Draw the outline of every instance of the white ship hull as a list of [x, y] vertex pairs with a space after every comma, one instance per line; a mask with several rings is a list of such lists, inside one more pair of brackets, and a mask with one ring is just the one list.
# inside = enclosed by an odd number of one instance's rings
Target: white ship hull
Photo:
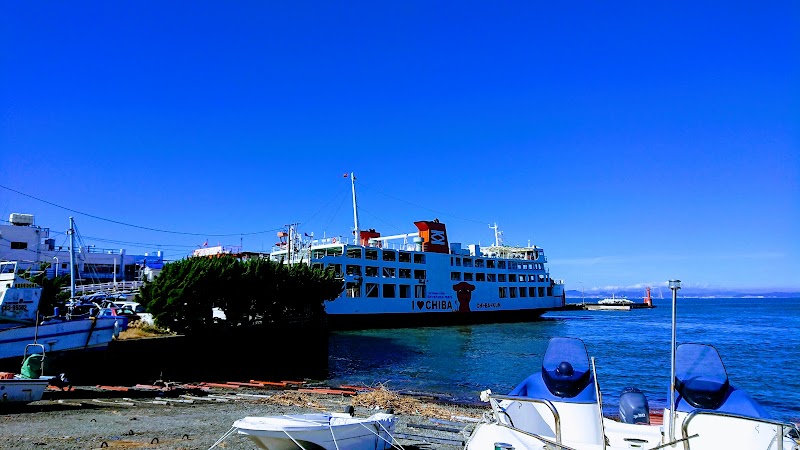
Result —
[[26, 345], [35, 342], [42, 343], [48, 353], [95, 348], [105, 348], [115, 335], [115, 318], [101, 318], [96, 320], [86, 319], [61, 321], [36, 327], [28, 325], [0, 329], [0, 359], [15, 358], [22, 358]]

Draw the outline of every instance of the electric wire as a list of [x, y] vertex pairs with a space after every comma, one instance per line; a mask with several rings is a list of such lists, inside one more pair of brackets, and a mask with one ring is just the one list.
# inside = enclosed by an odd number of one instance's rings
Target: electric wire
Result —
[[313, 219], [323, 211], [333, 204], [337, 199], [338, 201], [340, 196], [345, 196], [345, 193], [339, 193], [341, 194], [335, 196], [331, 198], [329, 202], [320, 208], [310, 217], [306, 220], [300, 223], [306, 224], [310, 223]]
[[381, 190], [377, 188], [372, 187], [368, 184], [361, 181], [360, 184], [370, 188], [375, 191], [395, 200], [429, 211], [442, 216], [446, 216], [465, 221], [481, 224], [485, 224], [486, 222], [459, 216], [449, 213], [435, 210], [422, 205], [417, 204], [401, 198], [396, 197]]
[[338, 213], [338, 212], [341, 208], [346, 198], [345, 194], [343, 197], [342, 195], [342, 199], [334, 212], [331, 216], [328, 222], [323, 229], [323, 230], [327, 230], [334, 218]]
[[404, 231], [400, 229], [394, 225], [372, 213], [362, 207], [359, 207], [359, 210], [364, 212], [383, 223], [397, 231], [399, 235], [400, 234]]
[[263, 234], [271, 232], [279, 231], [281, 228], [252, 232], [242, 233], [218, 234], [185, 232], [170, 230], [166, 230], [142, 226], [119, 221], [98, 216], [73, 209], [65, 207], [20, 191], [11, 188], [0, 184], [0, 188], [2, 188], [15, 193], [44, 203], [58, 208], [95, 219], [129, 227], [170, 234], [187, 235], [197, 236], [218, 237], [241, 236]]
[[170, 248], [175, 249], [198, 248], [198, 245], [165, 244], [136, 242], [111, 239], [91, 236], [84, 236], [87, 238], [95, 241], [113, 244], [119, 244], [139, 246], [148, 247]]

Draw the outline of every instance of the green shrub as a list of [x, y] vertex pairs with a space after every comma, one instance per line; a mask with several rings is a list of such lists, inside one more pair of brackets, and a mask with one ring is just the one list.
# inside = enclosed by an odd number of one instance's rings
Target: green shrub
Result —
[[[229, 256], [210, 258], [190, 258], [166, 264], [157, 278], [143, 286], [139, 294], [139, 299], [153, 315], [156, 325], [184, 334], [198, 333], [221, 327], [235, 327], [279, 322], [294, 318], [316, 318], [324, 315], [324, 301], [336, 299], [343, 288], [343, 282], [335, 278], [333, 272], [314, 269], [305, 264], [287, 265], [264, 259], [250, 259], [245, 261]], [[216, 323], [212, 313], [215, 307], [221, 309], [227, 317], [223, 324]]]

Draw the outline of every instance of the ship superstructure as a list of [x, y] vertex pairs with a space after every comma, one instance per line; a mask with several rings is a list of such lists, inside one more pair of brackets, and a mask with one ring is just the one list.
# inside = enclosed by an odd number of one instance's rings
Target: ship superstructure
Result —
[[[543, 249], [536, 246], [516, 247], [503, 245], [495, 224], [496, 244], [485, 248], [477, 244], [465, 245], [449, 241], [445, 224], [436, 220], [414, 222], [417, 231], [397, 235], [383, 236], [374, 229], [362, 230], [356, 224], [357, 240], [339, 236], [320, 239], [304, 239], [290, 227], [287, 232], [279, 233], [280, 241], [270, 254], [271, 260], [296, 263], [305, 262], [316, 268], [331, 270], [343, 280], [344, 288], [340, 297], [325, 304], [329, 322], [335, 328], [371, 328], [412, 325], [436, 325], [523, 321], [536, 319], [544, 312], [562, 307], [566, 301], [563, 281], [552, 278], [546, 268], [547, 259]], [[353, 187], [354, 209], [357, 201]]]

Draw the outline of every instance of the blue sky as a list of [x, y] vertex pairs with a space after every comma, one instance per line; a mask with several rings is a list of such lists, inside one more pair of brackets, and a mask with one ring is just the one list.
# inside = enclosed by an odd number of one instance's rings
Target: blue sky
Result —
[[[0, 213], [34, 213], [38, 224], [62, 232], [72, 214], [88, 243], [136, 252], [161, 249], [176, 259], [205, 241], [267, 250], [276, 239], [274, 229], [298, 221], [306, 233], [344, 235], [353, 227], [346, 171], [357, 173], [362, 225], [390, 234], [415, 230], [412, 221], [438, 218], [447, 224], [451, 241], [490, 243], [493, 236], [487, 225], [498, 221], [508, 244], [533, 242], [547, 250], [552, 276], [565, 279], [570, 288], [652, 284], [679, 277], [688, 286], [800, 289], [800, 38], [800, 3], [787, 2], [577, 3], [563, 5], [529, 2], [370, 2], [339, 5], [328, 2], [65, 2], [58, 3], [4, 2], [0, 8], [0, 185], [73, 209], [118, 221], [197, 235], [161, 233], [102, 222], [0, 188]], [[145, 244], [110, 243], [93, 238]]]

